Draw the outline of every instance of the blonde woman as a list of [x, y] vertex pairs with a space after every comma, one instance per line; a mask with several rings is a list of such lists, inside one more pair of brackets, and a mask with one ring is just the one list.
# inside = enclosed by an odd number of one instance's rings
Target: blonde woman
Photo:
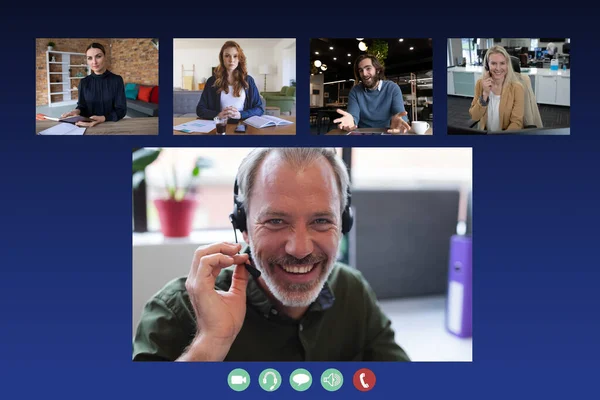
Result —
[[471, 118], [479, 121], [479, 129], [490, 131], [516, 130], [523, 129], [524, 111], [524, 89], [513, 69], [509, 55], [502, 46], [494, 46], [488, 50], [484, 58], [485, 71], [483, 77], [476, 82], [475, 95], [469, 111]]

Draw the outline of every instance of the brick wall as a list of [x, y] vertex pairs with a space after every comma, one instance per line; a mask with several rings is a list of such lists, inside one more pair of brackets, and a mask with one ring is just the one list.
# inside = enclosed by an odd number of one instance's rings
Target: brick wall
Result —
[[134, 83], [153, 86], [158, 85], [158, 51], [149, 38], [144, 38], [140, 39], [112, 39], [112, 63], [113, 67], [111, 71], [121, 76], [125, 83]]
[[[55, 44], [54, 51], [60, 51], [84, 53], [86, 48], [93, 42], [101, 43], [106, 48], [108, 59], [108, 69], [114, 73], [122, 76], [125, 83], [132, 82], [147, 85], [158, 85], [158, 51], [149, 39], [127, 39], [83, 38], [74, 39], [46, 38], [37, 38], [36, 43], [36, 106], [48, 105], [48, 87], [46, 65], [46, 54], [48, 42], [52, 40]], [[86, 63], [85, 56], [71, 59], [75, 64]], [[77, 71], [82, 70], [85, 74], [86, 68], [71, 68], [70, 76], [76, 76]], [[50, 72], [57, 72], [61, 70], [61, 65], [51, 65]], [[62, 81], [59, 75], [50, 75], [51, 81]], [[52, 100], [62, 101], [62, 95], [55, 95]], [[74, 79], [71, 87], [79, 85], [79, 80]], [[62, 61], [59, 55], [54, 55], [57, 61]], [[74, 99], [78, 98], [76, 90], [72, 95]], [[57, 87], [55, 91], [59, 91], [58, 87], [63, 85], [52, 85]]]

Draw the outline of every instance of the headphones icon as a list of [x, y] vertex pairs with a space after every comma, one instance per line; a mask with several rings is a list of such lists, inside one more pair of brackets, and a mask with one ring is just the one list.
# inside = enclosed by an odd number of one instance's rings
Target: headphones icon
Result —
[[273, 377], [273, 385], [267, 390], [271, 391], [274, 389], [277, 383], [278, 382], [277, 377], [273, 371], [269, 371], [264, 375], [263, 380], [263, 382], [261, 383], [266, 384], [267, 382], [267, 377], [270, 375], [274, 376]]
[[[238, 183], [236, 178], [234, 185], [234, 204], [233, 211], [229, 216], [230, 222], [232, 223], [234, 230], [237, 229], [241, 232], [247, 232], [247, 216], [242, 203], [238, 199]], [[351, 206], [351, 196], [352, 198], [350, 187], [348, 187], [346, 196], [347, 200], [347, 203], [341, 218], [342, 220], [342, 234], [348, 233], [351, 229], [353, 225], [354, 215]]]

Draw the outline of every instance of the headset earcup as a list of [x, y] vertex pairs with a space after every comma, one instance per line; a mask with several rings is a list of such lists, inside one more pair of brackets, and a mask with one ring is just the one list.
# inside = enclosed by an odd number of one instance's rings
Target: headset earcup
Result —
[[233, 218], [232, 219], [232, 223], [234, 224], [234, 228], [239, 230], [243, 232], [247, 231], [246, 224], [246, 218], [245, 211], [242, 205], [235, 201], [234, 205], [234, 209], [232, 214]]
[[353, 225], [353, 218], [354, 220], [353, 212], [352, 208], [349, 206], [347, 206], [342, 215], [342, 233], [344, 234], [348, 233], [351, 229]]

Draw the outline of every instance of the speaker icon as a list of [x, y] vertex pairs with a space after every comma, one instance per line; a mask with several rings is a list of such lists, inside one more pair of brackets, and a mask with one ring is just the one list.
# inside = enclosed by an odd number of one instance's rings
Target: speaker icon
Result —
[[341, 384], [342, 380], [341, 376], [337, 374], [332, 372], [322, 380], [333, 388], [337, 387]]

